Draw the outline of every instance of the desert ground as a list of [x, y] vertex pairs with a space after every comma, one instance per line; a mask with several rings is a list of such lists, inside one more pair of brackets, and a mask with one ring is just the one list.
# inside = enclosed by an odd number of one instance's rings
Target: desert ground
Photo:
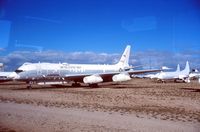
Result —
[[7, 132], [36, 132], [40, 131], [57, 132], [70, 131], [68, 132], [87, 131], [105, 131], [114, 132], [118, 131], [123, 132], [129, 131], [138, 132], [145, 132], [149, 131], [156, 132], [200, 132], [200, 84], [195, 81], [191, 83], [175, 83], [171, 82], [165, 83], [157, 83], [148, 79], [132, 79], [131, 81], [118, 83], [108, 83], [100, 84], [98, 88], [90, 88], [86, 85], [79, 87], [72, 87], [68, 84], [63, 85], [56, 85], [52, 86], [48, 85], [42, 86], [34, 85], [32, 89], [27, 89], [26, 84], [15, 82], [11, 83], [9, 82], [0, 84], [0, 131]]

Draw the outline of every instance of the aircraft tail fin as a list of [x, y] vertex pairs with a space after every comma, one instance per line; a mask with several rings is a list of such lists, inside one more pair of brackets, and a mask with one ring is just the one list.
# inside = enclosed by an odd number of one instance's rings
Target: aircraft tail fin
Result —
[[180, 65], [178, 63], [176, 72], [180, 72]]
[[185, 68], [182, 72], [185, 74], [189, 74], [190, 73], [190, 69], [189, 62], [187, 60], [185, 67]]
[[127, 45], [125, 50], [124, 51], [124, 52], [121, 57], [120, 61], [115, 65], [117, 65], [125, 67], [129, 67], [129, 59], [131, 46], [129, 45]]

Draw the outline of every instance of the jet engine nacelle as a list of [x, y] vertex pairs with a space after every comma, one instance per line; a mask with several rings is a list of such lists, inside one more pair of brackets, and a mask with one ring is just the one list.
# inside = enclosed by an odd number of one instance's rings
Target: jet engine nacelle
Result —
[[113, 81], [116, 82], [126, 81], [131, 80], [130, 75], [129, 74], [119, 73], [121, 74], [114, 75], [112, 78]]
[[92, 76], [88, 76], [83, 78], [83, 82], [87, 84], [93, 84], [103, 82], [103, 80], [100, 76], [96, 75], [90, 75]]

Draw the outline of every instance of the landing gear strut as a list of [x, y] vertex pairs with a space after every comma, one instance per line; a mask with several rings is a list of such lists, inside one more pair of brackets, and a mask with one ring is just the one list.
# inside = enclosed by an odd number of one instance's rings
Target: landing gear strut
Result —
[[187, 78], [183, 81], [186, 83], [190, 83], [190, 79], [188, 78]]
[[32, 84], [35, 83], [31, 81], [26, 83], [28, 83], [27, 89], [32, 89]]

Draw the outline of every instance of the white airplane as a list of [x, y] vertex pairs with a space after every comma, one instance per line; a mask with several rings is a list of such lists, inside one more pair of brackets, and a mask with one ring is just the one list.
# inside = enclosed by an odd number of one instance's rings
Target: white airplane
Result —
[[17, 77], [17, 73], [15, 72], [0, 72], [0, 82], [4, 82], [11, 81], [15, 78]]
[[12, 81], [12, 79], [16, 77], [17, 73], [16, 75], [16, 72], [6, 72], [3, 70], [4, 66], [3, 63], [0, 63], [0, 70], [1, 68], [0, 73], [0, 82], [3, 82]]
[[162, 66], [162, 68], [160, 69], [164, 70], [168, 70], [173, 69], [166, 66]]
[[166, 80], [176, 80], [174, 81], [179, 80], [183, 80], [185, 82], [189, 83], [190, 81], [189, 77], [190, 69], [189, 63], [187, 60], [186, 64], [185, 69], [181, 71], [180, 72], [180, 68], [178, 64], [177, 69], [175, 72], [160, 72], [160, 73], [157, 77], [158, 79], [164, 82]]
[[71, 86], [80, 86], [80, 82], [81, 83], [89, 84], [92, 87], [97, 86], [98, 83], [105, 82], [109, 82], [113, 81], [116, 82], [127, 81], [131, 79], [129, 75], [136, 74], [140, 74], [150, 72], [154, 72], [161, 71], [157, 69], [151, 70], [153, 69], [147, 70], [139, 70], [135, 71], [129, 69], [133, 69], [135, 67], [130, 67], [129, 64], [130, 49], [131, 47], [132, 46], [128, 45], [125, 50], [121, 57], [121, 58], [117, 64], [110, 65], [90, 64], [78, 64], [58, 63], [60, 64], [54, 63], [25, 63], [21, 66], [15, 71], [17, 74], [17, 78], [16, 76], [14, 80], [25, 81], [30, 84], [33, 83], [43, 82], [62, 81], [73, 82]]
[[198, 79], [199, 84], [200, 82], [200, 72], [198, 70], [194, 70], [196, 71], [190, 73], [189, 76], [189, 78], [194, 78]]
[[[144, 76], [144, 78], [150, 78], [150, 79], [158, 79], [158, 77], [163, 71], [160, 72], [155, 74], [149, 74]], [[175, 72], [180, 72], [180, 65], [179, 64], [177, 65], [177, 70], [175, 71], [173, 73], [175, 73]], [[172, 68], [168, 68], [168, 67], [164, 66], [161, 68], [162, 70], [168, 70]], [[172, 73], [172, 72], [171, 73]]]

